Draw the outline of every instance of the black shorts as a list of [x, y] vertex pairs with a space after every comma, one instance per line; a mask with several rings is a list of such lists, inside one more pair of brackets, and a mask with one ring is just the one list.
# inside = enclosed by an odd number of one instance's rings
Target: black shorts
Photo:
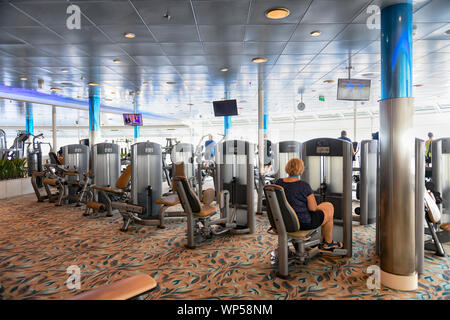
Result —
[[311, 223], [304, 223], [300, 222], [300, 230], [310, 230], [315, 229], [321, 226], [324, 220], [324, 213], [320, 209], [313, 212], [310, 211], [311, 219]]

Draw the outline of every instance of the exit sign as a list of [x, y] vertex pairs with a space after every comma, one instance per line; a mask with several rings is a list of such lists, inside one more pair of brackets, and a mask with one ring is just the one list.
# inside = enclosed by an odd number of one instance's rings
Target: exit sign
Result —
[[323, 101], [325, 101], [325, 97], [321, 95], [320, 97], [319, 95], [319, 101], [325, 102]]

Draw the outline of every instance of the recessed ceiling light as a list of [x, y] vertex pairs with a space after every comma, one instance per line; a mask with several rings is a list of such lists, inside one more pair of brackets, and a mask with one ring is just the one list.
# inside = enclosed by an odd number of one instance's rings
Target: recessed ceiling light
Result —
[[114, 93], [116, 92], [111, 92], [112, 95], [116, 94]]
[[366, 74], [362, 74], [362, 76], [367, 77], [375, 76], [374, 75], [374, 73], [364, 73]]
[[267, 62], [267, 58], [261, 57], [256, 57], [252, 59], [252, 62], [257, 63], [262, 63]]
[[61, 91], [62, 89], [61, 88], [53, 87], [50, 89], [53, 91]]
[[322, 82], [327, 83], [333, 83], [336, 81], [334, 80], [325, 80]]
[[98, 86], [99, 84], [100, 83], [93, 82], [89, 82], [88, 85], [93, 86]]
[[148, 85], [148, 82], [143, 82], [144, 87], [145, 86]]
[[220, 71], [225, 72], [229, 71], [228, 70], [228, 68], [223, 68], [221, 69], [220, 70]]
[[113, 62], [117, 64], [121, 62], [119, 59], [114, 59]]
[[421, 84], [415, 84], [414, 87], [422, 87], [425, 85]]
[[171, 84], [169, 85], [176, 84], [176, 82], [172, 81], [167, 81], [166, 84]]
[[274, 8], [266, 11], [265, 16], [270, 19], [282, 19], [288, 16], [289, 16], [290, 12], [287, 8]]
[[449, 29], [443, 33], [447, 34], [445, 35], [450, 35], [450, 29]]
[[133, 33], [126, 33], [125, 32], [124, 37], [129, 38], [135, 38], [135, 34]]
[[316, 37], [320, 35], [322, 33], [320, 31], [316, 30], [314, 32], [313, 30], [310, 34], [311, 36]]
[[21, 77], [20, 80], [24, 81], [28, 80], [27, 77]]
[[61, 69], [61, 72], [66, 73], [68, 72], [68, 69]]
[[188, 106], [193, 106], [195, 104], [189, 103]]

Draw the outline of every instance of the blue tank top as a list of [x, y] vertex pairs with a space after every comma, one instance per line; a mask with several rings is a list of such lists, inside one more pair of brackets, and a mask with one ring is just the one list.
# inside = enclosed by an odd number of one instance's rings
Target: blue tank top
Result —
[[286, 198], [288, 202], [297, 214], [300, 223], [311, 223], [311, 215], [307, 205], [307, 197], [313, 193], [311, 186], [307, 182], [300, 180], [293, 182], [284, 182], [283, 179], [279, 179], [274, 183], [284, 188]]

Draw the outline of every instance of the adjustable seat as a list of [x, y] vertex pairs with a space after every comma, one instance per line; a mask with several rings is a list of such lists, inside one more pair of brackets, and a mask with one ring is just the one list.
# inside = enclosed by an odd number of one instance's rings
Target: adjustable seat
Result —
[[[120, 200], [125, 200], [128, 198], [128, 194], [130, 190], [131, 169], [131, 165], [128, 165], [124, 171], [120, 176], [116, 182], [115, 187], [116, 188], [98, 186], [96, 185], [91, 185], [87, 203], [86, 204], [86, 209], [83, 215], [86, 216], [90, 215], [90, 211], [102, 211], [107, 210], [107, 216], [112, 216], [112, 210], [117, 203], [111, 201], [110, 196], [111, 195], [116, 197]], [[106, 202], [106, 204], [94, 201], [96, 197], [95, 196], [95, 192], [98, 192], [102, 194], [103, 198]]]
[[128, 278], [103, 286], [97, 288], [77, 295], [68, 299], [69, 300], [125, 300], [134, 298], [138, 298], [147, 292], [155, 288], [157, 285], [156, 281], [151, 277], [145, 274], [139, 274]]
[[[289, 264], [301, 264], [306, 265], [311, 258], [319, 253], [317, 246], [320, 242], [319, 231], [321, 227], [311, 230], [300, 230], [300, 224], [297, 215], [288, 202], [285, 195], [284, 190], [281, 186], [275, 185], [265, 185], [264, 190], [265, 196], [267, 200], [267, 212], [272, 232], [278, 236], [278, 245], [276, 259], [278, 262], [278, 269], [277, 276], [281, 278], [289, 278], [288, 270]], [[293, 244], [295, 249], [295, 253], [289, 254], [289, 241]]]
[[[187, 242], [186, 247], [191, 249], [196, 248], [199, 244], [198, 238], [211, 238], [212, 234], [221, 234], [231, 230], [235, 225], [229, 219], [228, 209], [229, 193], [227, 190], [222, 191], [219, 198], [219, 203], [218, 207], [210, 205], [213, 199], [214, 190], [212, 189], [205, 190], [204, 195], [203, 204], [199, 199], [190, 186], [186, 177], [180, 176], [175, 176], [173, 180], [175, 183], [177, 192], [183, 208], [187, 216]], [[215, 220], [211, 220], [212, 216], [217, 213], [220, 213], [220, 218]]]
[[[164, 195], [159, 199], [155, 201], [156, 204], [161, 206], [159, 213], [160, 224], [159, 227], [161, 228], [165, 228], [164, 224], [166, 216], [176, 217], [185, 216], [185, 213], [173, 212], [166, 212], [167, 209], [176, 205], [180, 204], [179, 198], [176, 192], [176, 186], [173, 179], [171, 185], [172, 192]], [[175, 165], [174, 176], [179, 176], [186, 177], [185, 171], [185, 167], [184, 162], [176, 162]]]

